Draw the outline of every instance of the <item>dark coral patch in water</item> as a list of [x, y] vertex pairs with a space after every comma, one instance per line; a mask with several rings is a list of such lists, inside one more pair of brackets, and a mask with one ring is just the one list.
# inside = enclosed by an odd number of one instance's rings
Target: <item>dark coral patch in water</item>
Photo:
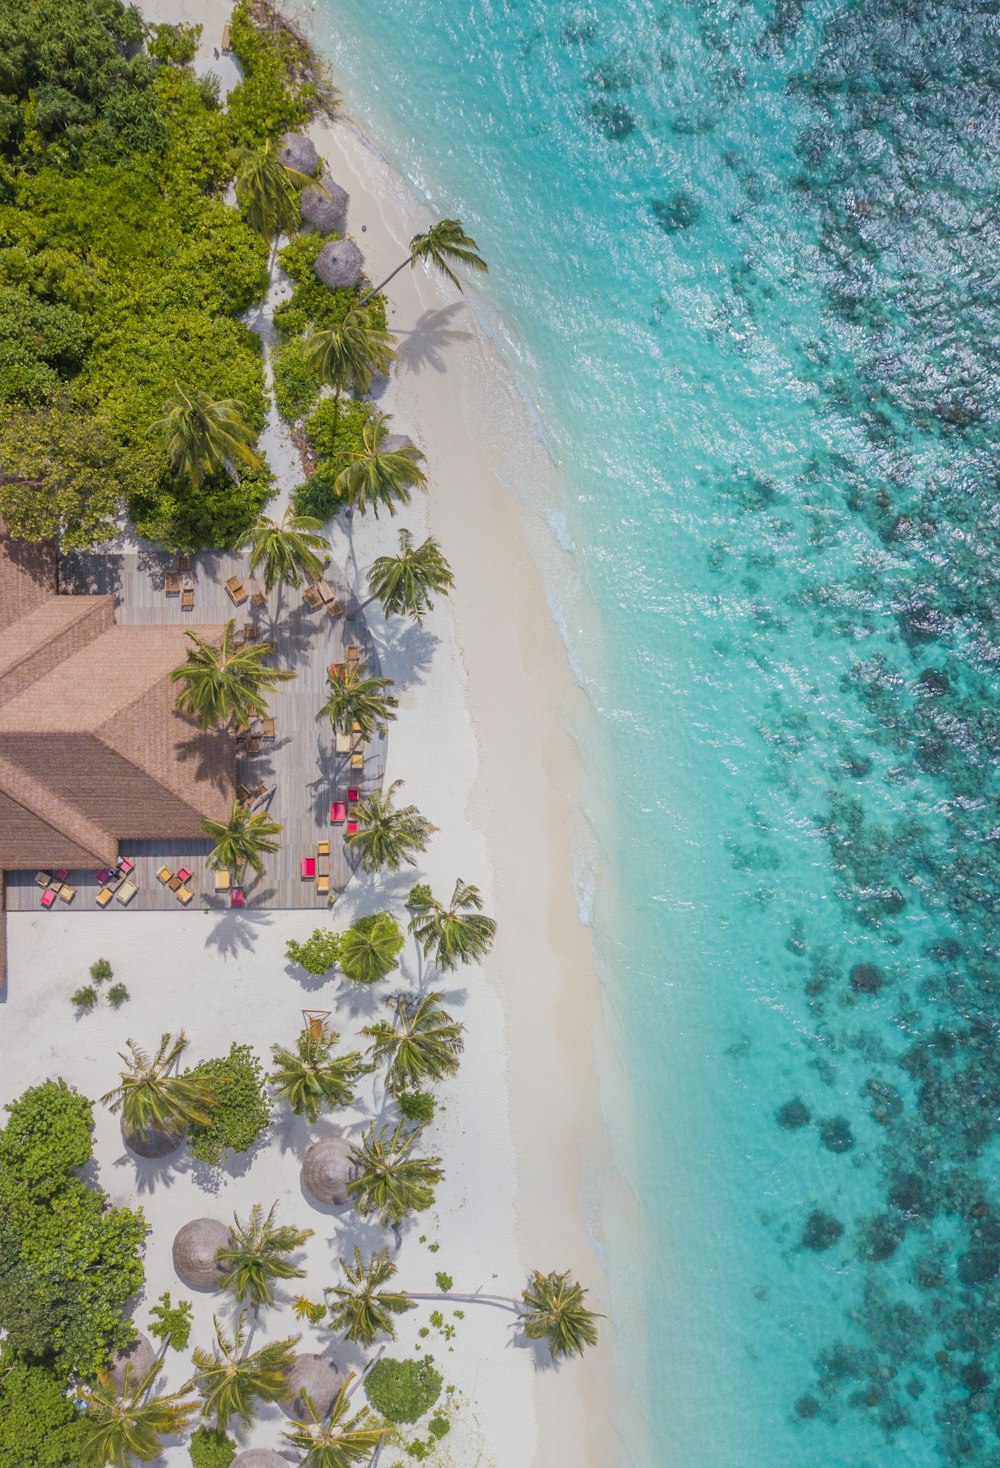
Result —
[[820, 1412], [820, 1402], [814, 1397], [807, 1394], [800, 1397], [795, 1403], [795, 1411], [797, 1416], [802, 1419], [807, 1420], [815, 1417]]
[[869, 963], [863, 963], [854, 966], [850, 972], [850, 981], [852, 989], [857, 993], [873, 994], [878, 992], [883, 986], [884, 978], [882, 971], [877, 965]]
[[815, 1252], [824, 1252], [837, 1243], [844, 1233], [844, 1226], [838, 1219], [816, 1208], [811, 1212], [804, 1226], [801, 1241], [801, 1246]]
[[631, 135], [637, 129], [637, 121], [628, 108], [619, 103], [611, 103], [601, 99], [591, 103], [590, 114], [593, 121], [606, 137], [614, 141], [621, 141]]
[[657, 223], [665, 233], [674, 233], [691, 227], [697, 223], [701, 215], [701, 205], [697, 196], [683, 188], [665, 199], [656, 198], [651, 201], [650, 208]]
[[780, 1106], [776, 1119], [779, 1126], [786, 1130], [796, 1130], [807, 1126], [811, 1119], [811, 1113], [805, 1103], [800, 1098], [796, 1097]]
[[854, 1136], [848, 1120], [842, 1116], [837, 1116], [825, 1120], [819, 1124], [819, 1134], [822, 1145], [828, 1150], [835, 1153], [843, 1153], [848, 1151], [854, 1146]]

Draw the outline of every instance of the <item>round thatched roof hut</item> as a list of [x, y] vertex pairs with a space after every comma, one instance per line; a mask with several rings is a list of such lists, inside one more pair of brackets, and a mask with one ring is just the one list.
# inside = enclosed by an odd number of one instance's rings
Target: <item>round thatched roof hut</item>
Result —
[[269, 1449], [251, 1448], [242, 1452], [232, 1461], [231, 1468], [289, 1468], [288, 1462], [277, 1453]]
[[279, 1404], [290, 1417], [310, 1419], [310, 1410], [305, 1400], [307, 1396], [317, 1419], [323, 1419], [328, 1415], [345, 1380], [345, 1375], [326, 1357], [313, 1354], [301, 1354], [296, 1356], [288, 1376], [288, 1393]]
[[119, 1127], [125, 1145], [134, 1153], [146, 1159], [158, 1159], [169, 1155], [180, 1147], [184, 1140], [184, 1133], [166, 1133], [151, 1127], [144, 1128], [136, 1132], [127, 1132], [123, 1118]]
[[350, 1201], [347, 1188], [357, 1171], [350, 1158], [351, 1146], [345, 1137], [337, 1135], [315, 1142], [309, 1148], [302, 1164], [301, 1179], [304, 1189], [319, 1203], [340, 1207], [344, 1206]]
[[319, 280], [331, 289], [354, 288], [359, 284], [363, 271], [363, 257], [359, 248], [351, 239], [329, 241], [321, 248], [314, 262], [314, 271]]
[[285, 166], [307, 175], [314, 175], [320, 160], [313, 142], [307, 137], [289, 132], [283, 135], [278, 153], [278, 159]]
[[155, 1350], [147, 1337], [140, 1333], [127, 1349], [117, 1352], [109, 1364], [108, 1373], [119, 1393], [124, 1392], [127, 1371], [130, 1389], [136, 1388], [150, 1370], [155, 1360]]
[[229, 1227], [215, 1219], [201, 1218], [189, 1222], [181, 1228], [175, 1237], [172, 1251], [175, 1270], [185, 1284], [194, 1289], [214, 1290], [220, 1287], [223, 1270], [216, 1258], [217, 1251], [230, 1243]]
[[325, 172], [321, 177], [319, 186], [311, 185], [305, 188], [300, 195], [300, 212], [304, 224], [322, 234], [334, 232], [342, 234], [345, 230], [349, 195]]

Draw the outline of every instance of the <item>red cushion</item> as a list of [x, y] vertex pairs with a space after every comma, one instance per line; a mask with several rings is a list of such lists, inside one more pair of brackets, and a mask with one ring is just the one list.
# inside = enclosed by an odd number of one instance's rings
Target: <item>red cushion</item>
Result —
[[347, 834], [353, 834], [357, 832], [358, 828], [358, 822], [352, 821], [348, 823], [346, 828]]
[[52, 906], [55, 900], [56, 894], [54, 889], [48, 888], [42, 893], [41, 900], [41, 905], [47, 908]]
[[244, 904], [244, 894], [242, 890], [237, 888], [232, 890], [230, 897], [231, 907], [242, 907]]
[[301, 874], [303, 878], [311, 878], [315, 876], [316, 864], [315, 858], [303, 858], [301, 861]]
[[183, 867], [176, 873], [182, 882], [186, 882], [192, 875], [191, 871], [187, 867]]
[[348, 800], [352, 802], [357, 802], [359, 798], [359, 793], [357, 788], [350, 788], [348, 791]]
[[330, 818], [333, 823], [342, 823], [346, 818], [347, 813], [345, 803], [341, 801], [336, 801], [331, 803]]

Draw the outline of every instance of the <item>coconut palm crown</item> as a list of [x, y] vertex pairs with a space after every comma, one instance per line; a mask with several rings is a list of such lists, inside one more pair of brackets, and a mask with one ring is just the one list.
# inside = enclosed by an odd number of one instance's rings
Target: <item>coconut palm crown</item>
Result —
[[546, 1340], [554, 1358], [582, 1354], [586, 1347], [595, 1345], [598, 1338], [597, 1315], [583, 1304], [586, 1290], [567, 1273], [550, 1272], [546, 1276], [534, 1270], [522, 1295], [520, 1314], [525, 1334], [531, 1339]]
[[202, 1416], [219, 1430], [224, 1432], [235, 1418], [246, 1428], [252, 1426], [257, 1401], [272, 1402], [281, 1400], [288, 1391], [287, 1377], [294, 1360], [294, 1348], [301, 1338], [297, 1336], [268, 1343], [251, 1353], [245, 1352], [246, 1336], [245, 1315], [241, 1311], [232, 1338], [227, 1337], [218, 1318], [214, 1319], [216, 1346], [211, 1352], [197, 1347], [192, 1353], [196, 1372], [189, 1383], [202, 1397]]
[[408, 929], [420, 944], [426, 957], [432, 956], [436, 965], [440, 970], [454, 970], [458, 965], [482, 960], [490, 951], [495, 937], [497, 925], [494, 919], [482, 914], [482, 899], [478, 888], [459, 879], [456, 883], [447, 909], [434, 898], [429, 887], [420, 884], [411, 890], [408, 902], [412, 914]]
[[462, 284], [451, 265], [460, 264], [475, 271], [486, 272], [489, 267], [479, 253], [476, 241], [466, 234], [460, 220], [442, 219], [431, 225], [427, 231], [411, 238], [408, 257], [378, 285], [363, 298], [362, 305], [385, 288], [407, 264], [414, 268], [419, 261], [424, 261], [441, 272], [462, 292]]
[[263, 514], [256, 520], [239, 544], [250, 549], [249, 574], [254, 578], [262, 570], [265, 589], [269, 592], [279, 581], [296, 589], [305, 580], [317, 578], [321, 574], [329, 552], [329, 543], [322, 533], [322, 522], [314, 517], [295, 514], [288, 508], [279, 523]]
[[317, 1418], [307, 1399], [306, 1404], [310, 1411], [310, 1420], [295, 1419], [284, 1434], [294, 1446], [303, 1450], [306, 1454], [300, 1461], [300, 1468], [350, 1468], [353, 1464], [368, 1463], [390, 1428], [375, 1425], [375, 1419], [369, 1408], [363, 1407], [354, 1417], [349, 1416], [351, 1386], [354, 1378], [352, 1373], [346, 1379], [326, 1419]]
[[182, 1030], [176, 1037], [164, 1032], [155, 1055], [151, 1058], [130, 1039], [127, 1043], [127, 1053], [119, 1053], [127, 1068], [120, 1072], [121, 1083], [101, 1098], [113, 1113], [121, 1113], [126, 1133], [132, 1135], [150, 1130], [169, 1135], [180, 1135], [190, 1124], [206, 1124], [217, 1102], [213, 1086], [207, 1079], [173, 1073], [188, 1042]]
[[133, 1378], [131, 1366], [126, 1366], [124, 1390], [119, 1394], [108, 1373], [100, 1373], [97, 1386], [85, 1390], [87, 1413], [91, 1426], [87, 1441], [89, 1462], [114, 1468], [131, 1468], [135, 1461], [150, 1462], [160, 1457], [164, 1446], [161, 1438], [182, 1432], [197, 1412], [197, 1403], [181, 1393], [153, 1396], [150, 1390], [163, 1367], [159, 1359], [142, 1379]]
[[404, 782], [397, 780], [383, 793], [375, 792], [359, 803], [357, 813], [358, 830], [345, 836], [345, 845], [352, 851], [358, 852], [363, 868], [368, 872], [375, 872], [385, 868], [396, 872], [404, 863], [415, 866], [415, 855], [425, 850], [428, 840], [437, 828], [412, 805], [396, 808], [394, 795]]
[[397, 967], [399, 954], [405, 942], [400, 926], [388, 911], [381, 911], [358, 918], [340, 938], [338, 962], [344, 975], [353, 982], [370, 985], [384, 978]]
[[428, 1209], [434, 1202], [434, 1188], [444, 1175], [440, 1157], [417, 1157], [410, 1154], [420, 1135], [419, 1129], [406, 1133], [401, 1124], [393, 1130], [384, 1125], [377, 1132], [373, 1123], [361, 1144], [351, 1149], [351, 1162], [359, 1171], [348, 1183], [347, 1189], [359, 1214], [364, 1217], [374, 1216], [383, 1227], [397, 1227], [408, 1214]]
[[341, 1332], [344, 1337], [366, 1348], [371, 1346], [380, 1333], [395, 1339], [395, 1326], [393, 1317], [415, 1308], [415, 1304], [404, 1291], [385, 1288], [398, 1270], [386, 1249], [373, 1253], [366, 1265], [359, 1249], [355, 1244], [353, 1266], [342, 1258], [340, 1262], [346, 1282], [329, 1288], [325, 1293], [333, 1298], [328, 1305], [331, 1329]]
[[235, 460], [255, 469], [262, 462], [253, 447], [257, 435], [243, 418], [243, 404], [235, 399], [214, 400], [197, 393], [187, 394], [175, 383], [175, 396], [164, 404], [164, 416], [154, 426], [161, 431], [172, 466], [176, 472], [186, 477], [195, 489], [200, 488], [205, 479], [225, 469], [232, 469]]
[[207, 859], [207, 865], [214, 870], [227, 870], [236, 884], [241, 884], [249, 868], [259, 876], [264, 872], [264, 856], [279, 850], [279, 836], [284, 828], [270, 819], [265, 810], [253, 812], [237, 801], [227, 822], [202, 821], [202, 829], [214, 845]]
[[395, 1023], [377, 1022], [362, 1032], [373, 1041], [370, 1052], [374, 1063], [386, 1066], [385, 1087], [393, 1094], [450, 1076], [457, 1071], [463, 1046], [462, 1027], [441, 1007], [442, 993], [432, 992], [418, 1000], [401, 995], [389, 1003], [396, 1009]]
[[224, 629], [221, 643], [216, 647], [192, 632], [185, 634], [192, 645], [188, 650], [186, 662], [170, 672], [170, 681], [182, 685], [175, 704], [179, 712], [190, 718], [202, 729], [226, 725], [233, 721], [247, 725], [252, 717], [266, 715], [268, 706], [265, 695], [273, 692], [279, 685], [296, 677], [295, 671], [270, 667], [265, 662], [271, 651], [267, 644], [249, 643], [241, 647], [235, 647], [234, 623], [231, 619]]
[[454, 586], [454, 577], [437, 541], [431, 536], [414, 548], [411, 532], [403, 528], [399, 536], [399, 555], [378, 557], [373, 563], [368, 574], [368, 584], [371, 595], [364, 605], [369, 605], [371, 601], [380, 600], [386, 615], [407, 615], [419, 623], [427, 612], [433, 608], [432, 593], [445, 594]]
[[387, 442], [390, 436], [387, 416], [377, 412], [362, 428], [361, 444], [334, 480], [334, 490], [347, 504], [351, 511], [372, 511], [377, 519], [383, 507], [393, 516], [399, 504], [409, 503], [412, 489], [426, 486], [426, 476], [420, 466], [424, 454], [414, 445], [406, 442], [392, 448]]
[[244, 147], [235, 150], [232, 161], [235, 172], [235, 189], [237, 201], [250, 228], [268, 241], [279, 234], [293, 232], [299, 221], [298, 189], [313, 182], [309, 176], [284, 164], [279, 160], [274, 143], [269, 138], [260, 149]]
[[230, 1243], [218, 1251], [217, 1258], [224, 1271], [220, 1286], [241, 1302], [258, 1308], [275, 1303], [274, 1281], [304, 1277], [305, 1271], [294, 1264], [289, 1256], [312, 1236], [312, 1229], [302, 1230], [290, 1225], [279, 1225], [274, 1222], [275, 1204], [265, 1216], [262, 1205], [255, 1204], [247, 1221], [235, 1216]]
[[287, 1100], [293, 1113], [314, 1122], [323, 1108], [349, 1105], [353, 1101], [355, 1083], [367, 1069], [361, 1053], [355, 1052], [339, 1056], [331, 1054], [340, 1037], [323, 1024], [315, 1034], [308, 1026], [299, 1033], [294, 1051], [276, 1044], [271, 1049], [276, 1068], [268, 1078], [277, 1094]]
[[389, 722], [395, 720], [398, 699], [384, 691], [394, 686], [392, 679], [369, 675], [366, 663], [336, 665], [328, 674], [329, 697], [317, 716], [329, 718], [335, 732], [351, 733], [356, 723], [359, 727], [358, 732], [363, 739], [371, 739], [376, 733], [385, 734]]
[[386, 373], [396, 356], [393, 346], [396, 338], [367, 311], [356, 307], [347, 312], [340, 322], [312, 333], [305, 341], [305, 358], [307, 365], [325, 385], [331, 388], [337, 401], [342, 393], [351, 392], [359, 396], [368, 392], [374, 375]]

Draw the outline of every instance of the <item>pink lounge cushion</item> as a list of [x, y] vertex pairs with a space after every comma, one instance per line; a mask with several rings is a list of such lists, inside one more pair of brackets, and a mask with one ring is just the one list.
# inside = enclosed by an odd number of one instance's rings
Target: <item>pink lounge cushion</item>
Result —
[[315, 877], [316, 871], [316, 862], [315, 858], [301, 858], [301, 874], [303, 879], [310, 879]]
[[351, 821], [347, 823], [346, 832], [349, 835], [357, 833], [358, 829], [358, 823], [355, 821]]
[[348, 800], [353, 803], [358, 801], [359, 797], [359, 792], [357, 787], [353, 787], [348, 789]]
[[52, 907], [55, 901], [56, 896], [56, 892], [54, 888], [47, 888], [41, 895], [41, 905], [46, 908]]
[[177, 871], [177, 876], [180, 878], [182, 883], [186, 883], [192, 874], [189, 868], [183, 867]]
[[120, 871], [126, 874], [131, 873], [134, 869], [134, 863], [127, 858], [119, 856], [117, 864]]
[[246, 904], [243, 890], [239, 888], [234, 888], [230, 895], [230, 901], [231, 907], [242, 907]]
[[341, 823], [346, 820], [347, 812], [345, 803], [341, 801], [335, 801], [331, 803], [330, 814], [330, 818], [333, 823]]

